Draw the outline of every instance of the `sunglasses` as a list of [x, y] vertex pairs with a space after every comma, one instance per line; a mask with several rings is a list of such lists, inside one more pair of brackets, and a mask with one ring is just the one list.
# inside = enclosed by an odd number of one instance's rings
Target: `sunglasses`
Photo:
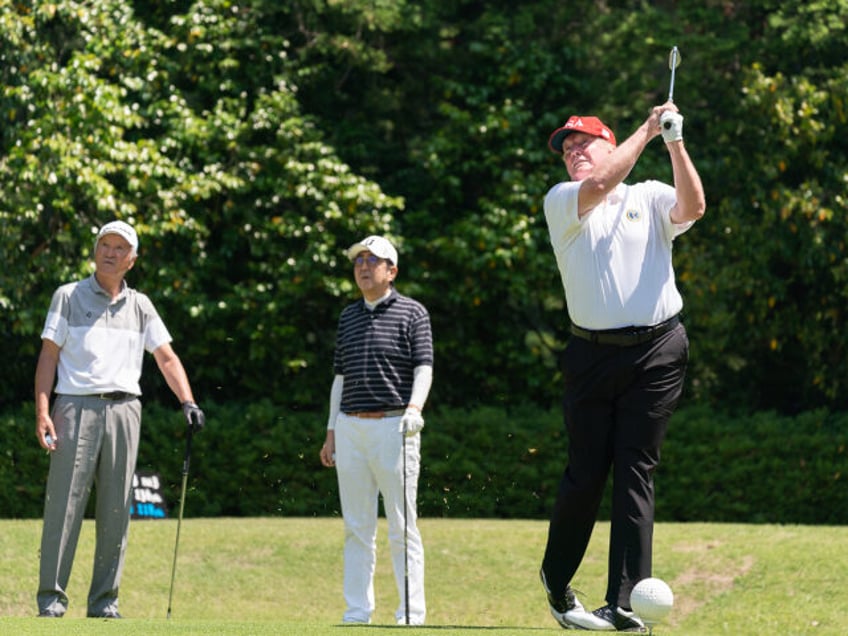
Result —
[[355, 257], [354, 262], [356, 266], [361, 266], [366, 263], [371, 266], [377, 265], [382, 259], [372, 254], [367, 256], [359, 256]]

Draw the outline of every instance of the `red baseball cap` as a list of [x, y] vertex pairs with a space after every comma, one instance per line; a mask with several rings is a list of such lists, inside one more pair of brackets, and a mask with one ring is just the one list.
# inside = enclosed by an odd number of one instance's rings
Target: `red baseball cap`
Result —
[[570, 117], [564, 125], [553, 132], [549, 138], [548, 144], [551, 150], [559, 154], [563, 152], [562, 146], [565, 138], [568, 134], [575, 132], [582, 132], [589, 135], [602, 138], [608, 141], [615, 147], [616, 141], [613, 131], [596, 117], [590, 116], [579, 116], [575, 115]]

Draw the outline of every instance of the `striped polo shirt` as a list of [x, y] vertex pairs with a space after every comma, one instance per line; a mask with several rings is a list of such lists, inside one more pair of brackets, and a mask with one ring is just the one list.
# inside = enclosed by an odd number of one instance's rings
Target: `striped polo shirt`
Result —
[[141, 395], [140, 382], [144, 350], [152, 352], [162, 345], [171, 342], [171, 337], [149, 298], [124, 284], [120, 295], [114, 300], [100, 286], [93, 275], [86, 279], [59, 287], [54, 293], [41, 336], [55, 343], [60, 349], [55, 393], [73, 395], [119, 391]]
[[384, 411], [405, 408], [411, 397], [415, 367], [424, 365], [433, 366], [433, 354], [432, 335], [429, 314], [422, 304], [392, 289], [388, 298], [370, 311], [362, 299], [348, 306], [342, 311], [339, 320], [334, 361], [334, 374], [344, 376], [341, 411], [346, 413], [368, 411]]

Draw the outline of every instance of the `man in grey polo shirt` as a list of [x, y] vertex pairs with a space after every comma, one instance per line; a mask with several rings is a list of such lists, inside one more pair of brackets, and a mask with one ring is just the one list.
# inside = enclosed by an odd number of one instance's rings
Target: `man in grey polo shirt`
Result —
[[[37, 605], [41, 617], [62, 617], [69, 603], [66, 591], [88, 497], [93, 483], [96, 490], [96, 543], [93, 570], [87, 605], [88, 617], [119, 618], [118, 593], [124, 563], [130, 515], [132, 480], [136, 463], [141, 424], [140, 379], [144, 350], [151, 352], [169, 387], [181, 402], [188, 426], [197, 431], [205, 424], [205, 416], [195, 402], [186, 372], [170, 344], [172, 338], [148, 297], [128, 287], [124, 278], [137, 259], [138, 239], [135, 229], [120, 220], [103, 225], [94, 244], [95, 273], [89, 278], [59, 287], [53, 296], [42, 334], [42, 345], [35, 376], [36, 433], [40, 445], [51, 453], [45, 502]], [[51, 413], [49, 401], [55, 378], [55, 399]]]

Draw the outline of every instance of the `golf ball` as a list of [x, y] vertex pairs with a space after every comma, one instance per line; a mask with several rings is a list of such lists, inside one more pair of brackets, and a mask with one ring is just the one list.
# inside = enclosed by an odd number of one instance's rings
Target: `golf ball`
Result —
[[663, 580], [656, 578], [647, 578], [638, 582], [631, 592], [631, 607], [645, 623], [652, 624], [660, 622], [672, 610], [674, 599], [672, 590]]

